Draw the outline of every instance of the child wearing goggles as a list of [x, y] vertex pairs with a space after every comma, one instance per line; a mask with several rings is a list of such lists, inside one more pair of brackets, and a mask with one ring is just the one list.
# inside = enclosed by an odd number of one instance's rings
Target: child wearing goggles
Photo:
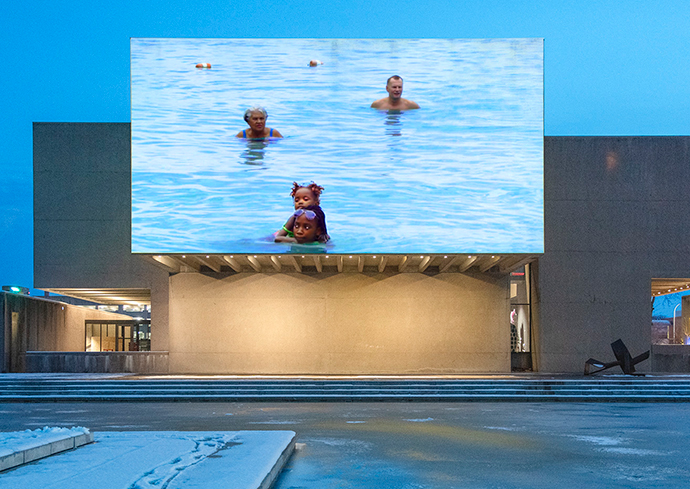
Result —
[[320, 196], [324, 188], [312, 182], [308, 185], [302, 186], [294, 181], [291, 194], [296, 210], [281, 229], [275, 235], [274, 242], [306, 243], [317, 242], [325, 243], [330, 239], [327, 233], [325, 215], [320, 207]]

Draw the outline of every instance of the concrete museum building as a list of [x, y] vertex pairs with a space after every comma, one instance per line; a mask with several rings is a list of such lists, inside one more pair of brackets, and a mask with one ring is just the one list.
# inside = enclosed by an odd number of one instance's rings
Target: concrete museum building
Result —
[[[581, 372], [588, 357], [611, 358], [610, 343], [621, 337], [634, 355], [650, 348], [652, 337], [650, 299], [690, 286], [690, 137], [544, 137], [544, 254], [370, 254], [348, 255], [335, 254], [132, 254], [131, 249], [131, 132], [129, 123], [34, 123], [34, 192], [35, 288], [104, 303], [151, 304], [151, 323], [145, 335], [124, 320], [75, 314], [48, 329], [39, 322], [11, 325], [12, 304], [4, 301], [3, 371], [11, 371], [10, 358], [23, 357], [13, 370], [37, 368], [28, 357], [72, 353], [158, 356], [156, 363], [141, 363], [133, 370], [178, 373], [239, 374], [447, 374], [511, 372], [511, 368], [547, 372]], [[639, 365], [637, 370], [688, 370], [688, 346], [682, 345], [690, 307], [683, 307], [669, 345], [653, 345], [651, 361]], [[134, 348], [137, 339], [150, 338], [145, 348]], [[103, 348], [109, 335], [114, 337], [109, 348]]]

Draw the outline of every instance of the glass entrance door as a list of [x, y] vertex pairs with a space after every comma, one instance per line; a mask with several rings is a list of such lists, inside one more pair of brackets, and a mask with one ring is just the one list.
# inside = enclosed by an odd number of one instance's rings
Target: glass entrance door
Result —
[[510, 273], [510, 320], [511, 342], [511, 370], [518, 371], [532, 370], [531, 351], [531, 308], [530, 285], [530, 267], [527, 265]]
[[150, 351], [151, 339], [151, 335], [150, 320], [123, 320], [111, 321], [85, 320], [85, 351]]

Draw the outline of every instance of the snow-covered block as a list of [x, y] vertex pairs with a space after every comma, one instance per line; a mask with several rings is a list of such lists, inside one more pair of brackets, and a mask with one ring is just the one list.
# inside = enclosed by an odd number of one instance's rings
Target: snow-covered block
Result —
[[86, 444], [91, 443], [94, 441], [94, 437], [93, 433], [89, 432], [79, 435], [75, 436], [74, 439], [74, 446], [75, 448]]
[[24, 463], [28, 463], [48, 456], [56, 452], [52, 452], [50, 443], [46, 444], [29, 448], [23, 450], [24, 456]]
[[217, 451], [212, 457], [208, 457], [200, 463], [191, 466], [170, 482], [169, 489], [198, 489], [212, 487], [229, 487], [245, 489], [266, 489], [270, 488], [294, 450], [296, 434], [291, 431], [238, 431], [230, 444]]
[[70, 436], [63, 439], [53, 441], [49, 444], [51, 452], [51, 454], [55, 454], [64, 451], [69, 450], [74, 448], [74, 436]]
[[[69, 450], [93, 440], [93, 436], [87, 428], [79, 427], [68, 428], [58, 427], [45, 427], [41, 429], [15, 432], [0, 432], [0, 471], [37, 460], [54, 454]], [[77, 438], [81, 440], [79, 444], [74, 444]]]
[[224, 487], [236, 489], [267, 489], [272, 485], [294, 449], [295, 432], [289, 431], [225, 431], [221, 432], [99, 432], [94, 437], [96, 442], [78, 450], [70, 450], [59, 456], [47, 458], [2, 474], [0, 487], [70, 489], [77, 487], [157, 489], [164, 487], [171, 489], [190, 489]]
[[23, 452], [12, 452], [8, 450], [0, 450], [0, 471], [1, 471], [20, 465], [24, 463], [24, 456]]

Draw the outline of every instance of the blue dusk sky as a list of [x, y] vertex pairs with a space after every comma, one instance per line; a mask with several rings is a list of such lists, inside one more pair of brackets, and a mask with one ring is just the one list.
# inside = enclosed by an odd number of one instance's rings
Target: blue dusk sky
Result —
[[[682, 0], [571, 1], [429, 0], [420, 1], [306, 0], [255, 1], [123, 0], [112, 2], [88, 0], [3, 0], [1, 5], [0, 126], [0, 284], [33, 286], [32, 122], [128, 122], [130, 118], [129, 55], [130, 37], [294, 38], [545, 38], [545, 136], [616, 135], [690, 135], [690, 2]], [[434, 69], [434, 59], [428, 59], [429, 71]]]

